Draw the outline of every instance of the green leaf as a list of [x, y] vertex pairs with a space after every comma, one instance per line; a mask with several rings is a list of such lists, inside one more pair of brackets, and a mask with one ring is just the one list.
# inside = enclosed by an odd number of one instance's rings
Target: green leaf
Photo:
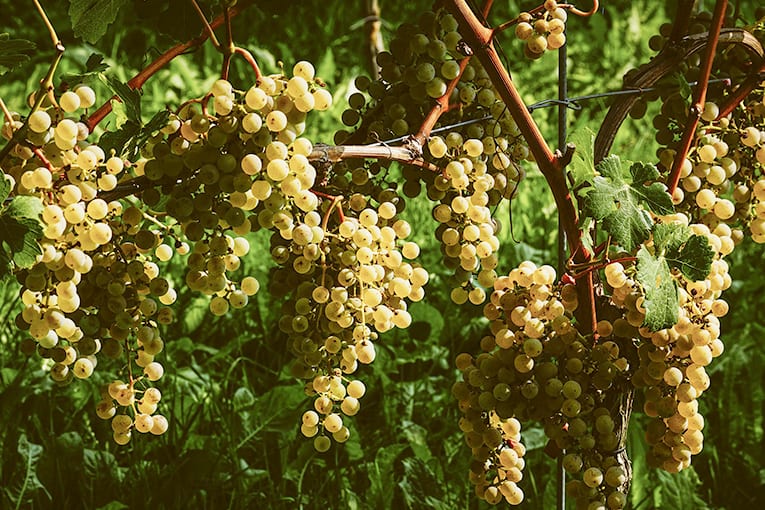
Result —
[[127, 3], [127, 0], [70, 0], [70, 4], [68, 13], [70, 18], [73, 31], [75, 35], [90, 43], [94, 43], [100, 39], [106, 32], [110, 24], [114, 22], [120, 9]]
[[43, 208], [42, 202], [39, 198], [30, 196], [15, 196], [4, 213], [19, 218], [25, 218], [38, 220]]
[[673, 210], [671, 198], [663, 184], [656, 182], [648, 183], [659, 178], [658, 170], [654, 166], [636, 162], [627, 171], [617, 156], [610, 156], [598, 164], [596, 168], [600, 174], [592, 179], [592, 185], [581, 190], [579, 195], [583, 197], [586, 214], [601, 222], [606, 231], [611, 235], [614, 241], [629, 251], [648, 239], [653, 223], [649, 210], [659, 214], [670, 214]]
[[659, 224], [654, 227], [653, 235], [655, 252], [664, 256], [671, 268], [678, 269], [689, 281], [697, 281], [705, 279], [708, 275], [711, 268], [711, 263], [714, 256], [714, 252], [706, 237], [693, 234], [691, 229], [686, 226], [678, 224]]
[[642, 284], [645, 295], [644, 305], [646, 312], [643, 325], [654, 331], [672, 327], [678, 321], [678, 298], [677, 285], [671, 274], [669, 264], [663, 256], [656, 256], [642, 246], [637, 253], [637, 279]]
[[86, 82], [96, 77], [101, 73], [105, 72], [110, 66], [104, 61], [104, 57], [101, 55], [93, 52], [89, 57], [85, 64], [85, 70], [81, 73], [70, 73], [62, 76], [63, 80], [71, 82]]
[[99, 77], [110, 89], [113, 93], [119, 97], [125, 107], [125, 114], [129, 120], [141, 124], [140, 100], [140, 96], [137, 91], [132, 89], [126, 84], [111, 76], [100, 74]]
[[22, 39], [10, 39], [9, 33], [0, 33], [0, 75], [30, 60], [30, 57], [26, 53], [35, 49], [36, 47], [34, 43], [28, 40]]
[[[0, 277], [5, 277], [11, 271], [11, 261], [18, 267], [31, 267], [36, 261], [37, 256], [42, 253], [38, 243], [42, 236], [42, 226], [39, 220], [39, 215], [42, 210], [42, 203], [39, 198], [28, 196], [18, 196], [13, 198], [0, 215]], [[1, 195], [4, 190], [0, 190]], [[2, 180], [7, 183], [6, 179]]]
[[11, 181], [9, 176], [3, 172], [2, 180], [0, 178], [0, 207], [3, 206], [6, 199], [9, 195], [12, 187]]
[[679, 252], [676, 263], [679, 268], [685, 277], [692, 281], [698, 281], [706, 279], [711, 269], [711, 263], [714, 256], [714, 252], [708, 240], [705, 236], [697, 235], [692, 235], [682, 247]]
[[38, 241], [42, 236], [42, 228], [37, 220], [29, 218], [19, 218], [7, 215], [0, 215], [0, 251], [5, 252], [0, 259], [7, 264], [10, 259], [19, 267], [31, 267], [36, 261], [36, 257], [42, 253]]
[[572, 187], [577, 188], [586, 182], [591, 182], [596, 175], [593, 150], [594, 148], [595, 132], [588, 128], [576, 131], [570, 138], [570, 142], [574, 144], [576, 148], [571, 161], [567, 167], [566, 170], [573, 181]]

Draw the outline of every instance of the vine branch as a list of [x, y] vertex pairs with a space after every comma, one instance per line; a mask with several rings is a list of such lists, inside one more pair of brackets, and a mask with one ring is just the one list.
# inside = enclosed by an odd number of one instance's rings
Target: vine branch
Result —
[[[166, 51], [126, 83], [133, 90], [139, 89], [145, 82], [176, 57], [188, 51], [190, 48], [198, 46], [208, 39], [209, 35], [206, 29], [197, 37], [186, 42], [177, 44]], [[118, 99], [116, 95], [107, 101], [87, 119], [86, 124], [91, 132], [112, 110], [111, 100]], [[238, 4], [230, 9], [229, 14], [232, 18], [244, 10], [246, 6], [242, 4]], [[218, 27], [226, 21], [224, 16], [220, 15], [208, 25], [213, 29]]]
[[709, 79], [724, 19], [724, 15], [728, 4], [727, 0], [717, 0], [714, 11], [704, 55], [701, 61], [699, 83], [694, 92], [694, 101], [690, 108], [688, 118], [672, 167], [667, 183], [669, 193], [673, 194], [679, 182], [681, 169], [695, 136], [699, 120], [704, 108]]

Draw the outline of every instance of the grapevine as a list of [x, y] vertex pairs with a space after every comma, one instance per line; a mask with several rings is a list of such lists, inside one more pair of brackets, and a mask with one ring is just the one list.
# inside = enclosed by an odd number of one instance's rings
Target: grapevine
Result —
[[[618, 96], [593, 142], [592, 158], [571, 159], [578, 146], [555, 152], [547, 144], [500, 56], [500, 42], [521, 45], [529, 63], [566, 44], [568, 25], [598, 12], [551, 0], [501, 23], [489, 24], [490, 0], [478, 14], [464, 0], [449, 0], [397, 28], [386, 50], [374, 54], [377, 75], [357, 77], [341, 117], [344, 127], [327, 140], [308, 140], [305, 128], [338, 100], [309, 61], [281, 64], [278, 73], [263, 72], [251, 52], [235, 44], [230, 20], [248, 6], [225, 1], [220, 16], [210, 23], [198, 3], [191, 2], [205, 29], [198, 37], [170, 49], [125, 85], [101, 74], [116, 95], [99, 107], [94, 89], [87, 82], [56, 86], [56, 70], [66, 51], [39, 2], [34, 1], [50, 33], [55, 53], [39, 89], [30, 93], [28, 112], [11, 112], [2, 101], [4, 147], [0, 151], [0, 218], [5, 230], [0, 253], [3, 275], [16, 278], [22, 308], [15, 317], [22, 353], [41, 357], [56, 384], [83, 383], [99, 370], [109, 374], [94, 413], [110, 423], [114, 442], [120, 445], [165, 433], [173, 424], [162, 412], [161, 378], [174, 367], [164, 356], [165, 343], [172, 338], [178, 285], [207, 297], [212, 316], [237, 316], [260, 291], [279, 301], [279, 329], [293, 358], [287, 372], [300, 382], [308, 403], [295, 427], [320, 455], [350, 440], [352, 417], [364, 412], [365, 371], [395, 329], [406, 330], [412, 323], [411, 304], [426, 299], [426, 286], [436, 272], [420, 263], [420, 247], [413, 239], [421, 226], [406, 221], [407, 203], [428, 202], [453, 303], [482, 311], [485, 328], [478, 353], [455, 353], [456, 379], [451, 390], [462, 417], [457, 424], [472, 455], [468, 477], [479, 499], [518, 505], [524, 501], [525, 429], [539, 424], [547, 439], [546, 452], [560, 459], [567, 476], [566, 493], [582, 508], [626, 508], [632, 473], [625, 442], [632, 412], [646, 415], [647, 464], [674, 473], [687, 469], [703, 447], [705, 422], [697, 401], [712, 383], [706, 368], [725, 351], [719, 321], [730, 309], [722, 294], [732, 285], [727, 258], [746, 237], [765, 244], [765, 60], [761, 24], [738, 29], [723, 0], [716, 2], [714, 15], [689, 16], [682, 1], [676, 18], [650, 44], [660, 52], [652, 61], [625, 76], [625, 90], [640, 89], [640, 94]], [[499, 204], [512, 203], [538, 168], [556, 203], [568, 254], [557, 266], [525, 261], [508, 271], [501, 267]], [[169, 107], [129, 132], [100, 127], [118, 100], [129, 111], [141, 86], [174, 57], [207, 41], [222, 54], [221, 72], [206, 94]], [[629, 163], [609, 153], [615, 133], [628, 114], [640, 118], [652, 99], [663, 104], [653, 121], [660, 150], [644, 162]], [[267, 254], [273, 264], [267, 283], [243, 272], [242, 259], [252, 251]], [[229, 69], [240, 58], [253, 72], [249, 84], [229, 81]], [[171, 261], [186, 267], [180, 282], [169, 278]], [[262, 246], [251, 245], [258, 231], [268, 231]], [[221, 43], [214, 31], [222, 26], [226, 35]]]

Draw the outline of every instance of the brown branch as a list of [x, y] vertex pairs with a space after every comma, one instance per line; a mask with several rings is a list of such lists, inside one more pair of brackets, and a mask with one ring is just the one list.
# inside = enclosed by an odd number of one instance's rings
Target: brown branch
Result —
[[229, 9], [230, 8], [226, 7], [223, 14], [224, 14], [226, 45], [219, 48], [223, 52], [223, 57], [221, 73], [221, 79], [228, 80], [231, 59], [235, 52], [235, 46], [233, 40], [233, 33], [231, 25], [231, 19]]
[[688, 117], [680, 143], [674, 159], [672, 167], [667, 183], [669, 193], [673, 194], [679, 182], [681, 169], [696, 134], [696, 128], [704, 108], [709, 79], [711, 72], [720, 34], [724, 20], [724, 15], [728, 4], [727, 0], [717, 0], [709, 33], [705, 53], [701, 62], [698, 84], [694, 92], [694, 102], [691, 106]]
[[694, 0], [679, 0], [672, 26], [672, 31], [665, 46], [672, 47], [682, 39], [687, 33], [693, 9]]
[[[558, 209], [561, 224], [572, 258], [577, 262], [586, 262], [592, 257], [582, 243], [582, 234], [578, 225], [578, 213], [573, 201], [561, 160], [563, 156], [559, 151], [553, 153], [532, 117], [500, 59], [493, 42], [493, 30], [481, 24], [465, 0], [451, 0], [446, 3], [446, 8], [451, 11], [459, 23], [463, 37], [480, 61], [516, 123], [550, 189]], [[576, 319], [583, 329], [592, 328], [597, 322], [594, 297], [594, 282], [589, 276], [584, 283], [577, 286], [580, 308]]]
[[370, 75], [374, 78], [380, 78], [380, 70], [376, 59], [378, 54], [384, 51], [384, 45], [381, 28], [381, 14], [378, 0], [366, 0], [366, 7], [365, 28], [367, 35], [368, 50], [370, 66]]
[[462, 35], [482, 64], [518, 126], [540, 170], [548, 182], [559, 210], [564, 220], [564, 227], [571, 252], [577, 252], [586, 257], [586, 253], [579, 249], [581, 234], [577, 225], [578, 217], [558, 158], [549, 147], [523, 101], [507, 71], [503, 65], [493, 43], [493, 30], [482, 25], [465, 0], [450, 0], [446, 5], [459, 22]]
[[435, 104], [424, 118], [420, 128], [414, 137], [421, 145], [425, 143], [429, 137], [431, 132], [443, 113], [450, 110], [449, 99], [454, 90], [461, 79], [470, 59], [470, 56], [463, 58], [460, 62], [458, 75], [450, 81], [444, 94], [437, 99]]
[[216, 49], [220, 49], [221, 46], [214, 32], [213, 28], [208, 21], [204, 13], [196, 0], [190, 0], [196, 11], [204, 27], [204, 31], [206, 32], [208, 37], [213, 45]]
[[424, 160], [421, 154], [421, 146], [417, 145], [398, 146], [394, 147], [381, 145], [347, 145], [331, 146], [320, 144], [316, 144], [308, 158], [311, 161], [337, 162], [348, 159], [379, 159], [396, 161], [420, 167], [430, 171], [442, 173], [442, 169], [435, 165]]
[[[176, 57], [186, 52], [193, 47], [198, 46], [209, 38], [207, 31], [203, 31], [199, 36], [186, 42], [177, 44], [166, 51], [126, 83], [133, 90], [139, 89], [145, 82]], [[86, 122], [88, 127], [91, 132], [112, 110], [111, 100], [119, 98], [114, 95], [89, 117]], [[233, 17], [239, 14], [246, 8], [246, 4], [241, 3], [230, 9], [230, 16]], [[224, 16], [220, 15], [214, 21], [210, 23], [210, 27], [214, 29], [224, 23]]]

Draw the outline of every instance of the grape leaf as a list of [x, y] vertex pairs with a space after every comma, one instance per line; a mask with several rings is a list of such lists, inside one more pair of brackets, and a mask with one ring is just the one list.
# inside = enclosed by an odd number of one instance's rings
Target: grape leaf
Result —
[[[0, 279], [10, 274], [12, 267], [11, 262], [19, 267], [30, 267], [36, 262], [36, 258], [41, 252], [38, 241], [42, 236], [42, 227], [38, 218], [42, 208], [42, 203], [39, 198], [28, 196], [18, 196], [13, 198], [7, 206], [0, 213]], [[9, 193], [11, 187], [4, 183], [0, 188], [0, 195]], [[8, 179], [1, 179], [6, 183]], [[7, 185], [8, 189], [4, 189]]]
[[2, 179], [0, 179], [0, 205], [1, 207], [10, 193], [12, 184], [11, 185], [10, 177], [3, 171]]
[[592, 130], [586, 128], [577, 131], [570, 137], [570, 141], [574, 144], [576, 148], [571, 161], [565, 169], [573, 181], [571, 186], [575, 189], [586, 182], [591, 182], [592, 178], [596, 175], [593, 154], [595, 134]]
[[697, 281], [705, 279], [709, 274], [714, 252], [706, 237], [694, 234], [689, 227], [678, 224], [658, 224], [654, 226], [653, 235], [655, 251], [665, 256], [670, 267], [677, 269], [690, 281]]
[[672, 327], [678, 321], [678, 296], [677, 285], [671, 274], [669, 264], [663, 256], [655, 256], [643, 245], [637, 252], [637, 279], [642, 284], [645, 295], [645, 300], [643, 304], [645, 308], [645, 317], [643, 325], [654, 331]]
[[31, 41], [23, 39], [11, 39], [9, 33], [0, 33], [0, 75], [30, 60], [30, 57], [26, 53], [35, 49], [36, 45]]
[[5, 214], [19, 218], [33, 219], [33, 220], [37, 221], [43, 209], [42, 201], [39, 198], [31, 196], [15, 196], [6, 209]]
[[643, 325], [654, 331], [671, 327], [678, 321], [678, 296], [677, 283], [672, 274], [672, 269], [677, 269], [688, 279], [692, 281], [705, 279], [709, 273], [714, 253], [706, 237], [694, 234], [689, 227], [679, 224], [656, 224], [653, 228], [653, 252], [642, 246], [637, 255], [637, 279], [644, 289], [646, 315]]
[[121, 101], [125, 107], [125, 113], [128, 120], [136, 122], [140, 124], [141, 120], [140, 95], [137, 91], [132, 89], [126, 84], [111, 76], [100, 74], [99, 76], [102, 80]]
[[653, 223], [649, 210], [659, 214], [668, 214], [674, 211], [669, 193], [664, 185], [656, 181], [659, 177], [659, 172], [653, 165], [634, 163], [627, 171], [618, 156], [612, 155], [600, 162], [596, 168], [600, 174], [591, 179], [591, 185], [582, 189], [579, 193], [583, 198], [586, 213], [597, 221], [601, 221], [604, 228], [612, 237], [614, 241], [629, 251], [648, 239]]
[[708, 240], [705, 236], [697, 235], [693, 235], [688, 240], [681, 248], [675, 262], [675, 260], [671, 260], [670, 263], [676, 263], [678, 267], [686, 278], [692, 281], [698, 281], [706, 279], [710, 272], [712, 259], [714, 255], [713, 250]]
[[38, 255], [42, 253], [37, 241], [42, 235], [42, 228], [37, 220], [30, 218], [20, 218], [2, 214], [0, 218], [0, 249], [3, 253], [0, 258], [5, 262], [3, 272], [9, 270], [8, 263], [12, 260], [18, 267], [31, 267], [35, 262]]
[[62, 76], [63, 80], [76, 83], [87, 82], [98, 76], [109, 68], [109, 65], [104, 61], [104, 57], [101, 55], [93, 52], [88, 58], [85, 64], [85, 70], [81, 73], [70, 73]]
[[120, 9], [127, 3], [127, 0], [70, 0], [70, 3], [68, 12], [73, 30], [75, 35], [90, 43], [94, 43], [106, 33], [108, 26], [114, 22]]
[[118, 130], [104, 133], [99, 141], [99, 145], [106, 151], [113, 149], [119, 154], [127, 157], [132, 158], [138, 155], [140, 149], [152, 135], [154, 133], [166, 125], [170, 115], [170, 111], [164, 110], [155, 114], [149, 122], [142, 126], [134, 121], [128, 120], [122, 124]]

